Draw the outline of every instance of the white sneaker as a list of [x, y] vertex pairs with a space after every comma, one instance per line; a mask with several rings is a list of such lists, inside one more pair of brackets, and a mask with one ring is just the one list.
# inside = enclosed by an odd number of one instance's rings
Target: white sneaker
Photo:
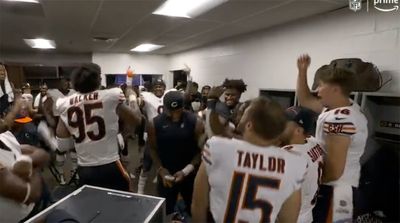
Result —
[[59, 180], [60, 180], [59, 184], [61, 185], [65, 185], [66, 183], [64, 176], [65, 175], [59, 174]]

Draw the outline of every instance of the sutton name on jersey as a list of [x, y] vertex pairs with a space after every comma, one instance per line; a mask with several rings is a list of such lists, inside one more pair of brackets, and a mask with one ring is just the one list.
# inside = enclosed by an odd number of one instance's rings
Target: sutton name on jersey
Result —
[[319, 144], [317, 144], [317, 145], [313, 147], [313, 148], [308, 151], [307, 152], [307, 153], [310, 157], [313, 163], [318, 160], [319, 157], [324, 155], [324, 151], [323, 150]]

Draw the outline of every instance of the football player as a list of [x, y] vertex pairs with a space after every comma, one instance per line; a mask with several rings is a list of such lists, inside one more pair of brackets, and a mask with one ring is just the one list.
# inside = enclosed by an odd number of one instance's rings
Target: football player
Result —
[[284, 112], [280, 105], [267, 99], [260, 97], [252, 101], [250, 106], [245, 112], [238, 126], [243, 131], [243, 140], [214, 137], [208, 140], [203, 150], [202, 157], [203, 161], [196, 177], [192, 206], [193, 222], [207, 222], [207, 212], [209, 208], [215, 222], [274, 222], [278, 217], [281, 222], [293, 222], [297, 221], [301, 203], [301, 193], [300, 189], [306, 169], [306, 162], [303, 157], [286, 151], [275, 145], [284, 129], [286, 124]]
[[309, 223], [313, 221], [312, 211], [315, 205], [318, 193], [318, 189], [321, 181], [323, 166], [323, 158], [324, 152], [321, 146], [317, 142], [315, 138], [311, 135], [315, 129], [314, 126], [314, 114], [310, 110], [299, 107], [290, 107], [285, 112], [288, 119], [285, 130], [280, 137], [282, 143], [283, 149], [303, 156], [307, 161], [307, 171], [302, 187], [302, 203], [298, 221], [300, 223]]
[[[153, 120], [154, 116], [155, 117], [163, 112], [163, 97], [165, 93], [166, 86], [163, 80], [158, 79], [153, 83], [151, 92], [141, 92], [141, 98], [139, 106], [141, 107], [143, 112], [145, 116], [148, 121]], [[151, 168], [152, 164], [152, 160], [151, 158], [150, 151], [147, 144], [145, 146], [143, 158], [142, 170], [141, 170], [138, 182], [138, 194], [144, 194], [144, 189], [146, 184], [148, 172]]]
[[123, 167], [120, 161], [119, 150], [117, 139], [118, 129], [118, 119], [122, 119], [126, 123], [130, 125], [137, 125], [140, 121], [140, 113], [137, 104], [137, 100], [133, 90], [128, 90], [128, 96], [131, 108], [124, 104], [125, 97], [120, 88], [115, 88], [104, 90], [98, 90], [101, 81], [100, 74], [100, 67], [95, 64], [86, 64], [74, 70], [72, 74], [72, 83], [77, 93], [61, 99], [57, 100], [57, 109], [60, 115], [60, 120], [57, 127], [57, 134], [58, 146], [60, 150], [66, 151], [74, 147], [76, 148], [78, 159], [78, 164], [79, 184], [83, 185], [86, 184], [127, 191], [131, 190], [129, 175]]
[[368, 135], [367, 120], [357, 104], [352, 101], [349, 97], [355, 81], [354, 74], [340, 68], [330, 68], [323, 71], [319, 81], [319, 85], [317, 89], [319, 99], [312, 95], [307, 84], [307, 70], [311, 62], [309, 55], [301, 55], [297, 61], [297, 66], [299, 71], [297, 83], [297, 94], [299, 98], [300, 105], [308, 108], [320, 114], [317, 121], [316, 136], [318, 143], [326, 150], [326, 154], [323, 174], [322, 178], [323, 184], [320, 189], [320, 192], [314, 212], [314, 220], [318, 222], [347, 221], [351, 221], [357, 217], [358, 213], [357, 207], [360, 200], [358, 189], [361, 169], [360, 158], [364, 151]]

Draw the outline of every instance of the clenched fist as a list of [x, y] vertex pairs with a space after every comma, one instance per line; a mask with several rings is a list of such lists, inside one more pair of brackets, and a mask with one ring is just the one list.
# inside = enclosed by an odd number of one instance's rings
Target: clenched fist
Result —
[[297, 61], [297, 64], [299, 71], [306, 71], [308, 68], [311, 62], [311, 59], [309, 55], [305, 54], [304, 54], [300, 56]]

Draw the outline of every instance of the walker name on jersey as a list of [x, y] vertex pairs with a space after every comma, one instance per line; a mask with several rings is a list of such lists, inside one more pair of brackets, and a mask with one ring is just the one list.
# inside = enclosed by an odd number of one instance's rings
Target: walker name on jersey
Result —
[[91, 93], [83, 95], [79, 95], [71, 98], [70, 101], [70, 105], [73, 105], [83, 101], [87, 101], [98, 100], [98, 92], [95, 92]]
[[312, 161], [313, 162], [317, 161], [319, 157], [321, 157], [324, 153], [324, 152], [320, 145], [318, 143], [317, 145], [310, 149], [307, 153], [310, 157]]
[[264, 171], [275, 172], [283, 174], [285, 173], [285, 160], [280, 158], [273, 157], [273, 156], [268, 157], [264, 157], [264, 154], [261, 154], [253, 152], [247, 152], [239, 150], [237, 152], [237, 166], [242, 168], [246, 168], [256, 170]]

